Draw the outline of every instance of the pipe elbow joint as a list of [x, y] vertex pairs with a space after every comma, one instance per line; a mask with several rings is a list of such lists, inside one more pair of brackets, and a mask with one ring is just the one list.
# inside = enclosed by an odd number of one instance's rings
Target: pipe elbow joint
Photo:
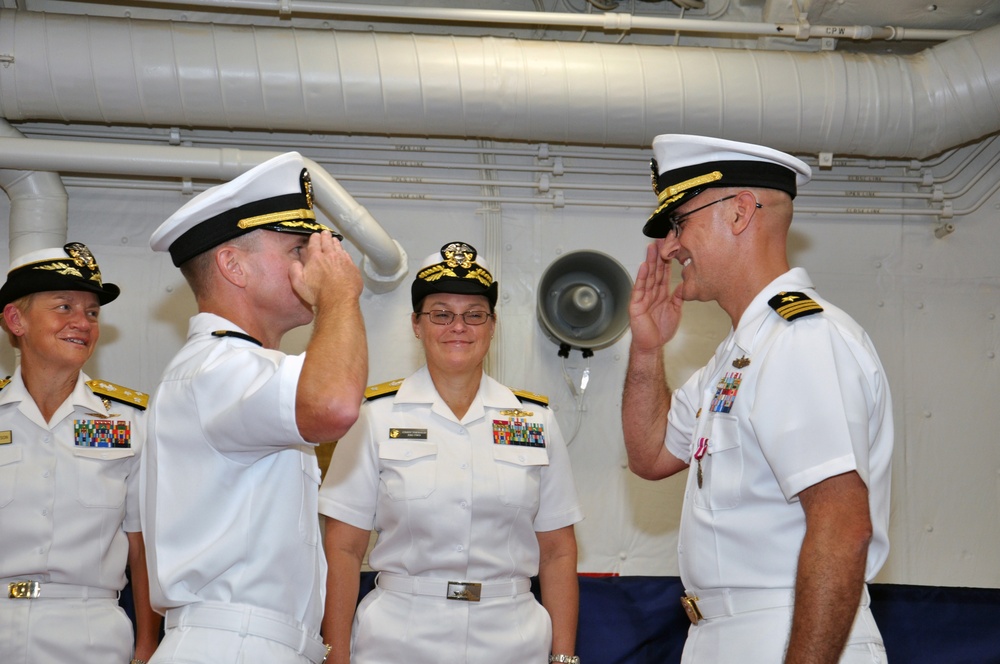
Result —
[[361, 272], [366, 288], [372, 292], [378, 294], [389, 292], [397, 288], [408, 275], [408, 262], [406, 252], [396, 239], [391, 240], [398, 253], [398, 257], [394, 264], [390, 264], [389, 268], [379, 267], [380, 263], [384, 265], [385, 261], [376, 261], [366, 254], [361, 261]]

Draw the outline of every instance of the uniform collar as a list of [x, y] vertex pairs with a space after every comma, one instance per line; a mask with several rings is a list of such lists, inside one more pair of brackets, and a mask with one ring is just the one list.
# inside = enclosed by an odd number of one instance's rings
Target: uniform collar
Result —
[[21, 376], [21, 368], [19, 364], [10, 378], [9, 384], [0, 391], [0, 405], [4, 405], [14, 403], [18, 403], [30, 398], [28, 394]]
[[[82, 408], [89, 412], [102, 417], [110, 417], [111, 410], [105, 407], [104, 401], [85, 385], [90, 378], [81, 371], [76, 381], [74, 389], [66, 400], [61, 404], [52, 417], [51, 426], [55, 426], [66, 417], [72, 414], [76, 408]], [[17, 366], [10, 383], [0, 392], [0, 405], [19, 403], [19, 411], [40, 426], [48, 428], [50, 424], [43, 421], [41, 414], [26, 388], [21, 373], [21, 367]]]
[[[435, 388], [427, 366], [424, 365], [404, 381], [394, 397], [394, 403], [416, 403], [431, 404], [432, 411], [453, 420], [455, 418]], [[521, 403], [511, 390], [484, 373], [481, 379], [479, 391], [462, 421], [469, 421], [485, 416], [485, 408], [500, 409], [517, 408]]]
[[217, 330], [227, 330], [247, 334], [247, 332], [232, 322], [219, 315], [205, 312], [201, 312], [192, 317], [189, 322], [188, 335], [188, 340], [198, 334], [205, 334], [213, 332]]

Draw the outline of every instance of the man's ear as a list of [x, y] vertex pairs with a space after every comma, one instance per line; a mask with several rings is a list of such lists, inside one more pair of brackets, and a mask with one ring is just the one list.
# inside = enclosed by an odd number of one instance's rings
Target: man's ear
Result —
[[238, 247], [230, 245], [225, 245], [216, 250], [215, 255], [215, 265], [222, 277], [227, 281], [240, 288], [244, 288], [248, 281], [248, 274], [244, 262], [245, 254]]
[[757, 199], [750, 191], [745, 190], [740, 192], [735, 196], [734, 201], [736, 205], [737, 216], [733, 223], [733, 235], [741, 235], [749, 226], [759, 207]]

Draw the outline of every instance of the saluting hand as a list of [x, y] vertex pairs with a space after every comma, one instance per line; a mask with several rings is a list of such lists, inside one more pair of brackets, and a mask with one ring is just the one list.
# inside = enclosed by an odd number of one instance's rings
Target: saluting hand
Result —
[[339, 241], [326, 231], [312, 234], [302, 252], [300, 263], [293, 263], [290, 269], [290, 279], [295, 292], [309, 304], [315, 307], [322, 306], [323, 301], [337, 302], [347, 298], [357, 300], [363, 289], [363, 283], [360, 271]]
[[664, 247], [668, 243], [676, 243], [676, 239], [669, 237], [658, 239], [648, 245], [645, 261], [640, 265], [633, 288], [629, 306], [630, 323], [633, 347], [639, 350], [649, 351], [658, 349], [668, 342], [675, 334], [681, 318], [682, 295], [683, 283], [671, 293], [670, 286], [672, 252], [668, 253], [669, 258], [663, 259]]

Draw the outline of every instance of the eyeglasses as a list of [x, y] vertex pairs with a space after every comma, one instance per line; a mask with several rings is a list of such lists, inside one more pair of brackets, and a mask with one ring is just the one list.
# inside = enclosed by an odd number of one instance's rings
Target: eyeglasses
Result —
[[456, 316], [460, 316], [465, 324], [476, 326], [485, 324], [490, 319], [496, 315], [482, 310], [464, 312], [460, 314], [446, 310], [432, 310], [427, 312], [419, 312], [415, 314], [418, 319], [421, 316], [427, 316], [432, 323], [438, 325], [449, 325], [453, 323]]
[[[674, 231], [676, 239], [680, 237], [682, 230], [682, 225], [691, 215], [715, 204], [735, 198], [738, 195], [729, 195], [711, 202], [679, 215], [671, 215], [666, 219]], [[759, 202], [756, 202], [756, 208], [759, 209], [763, 207]]]

